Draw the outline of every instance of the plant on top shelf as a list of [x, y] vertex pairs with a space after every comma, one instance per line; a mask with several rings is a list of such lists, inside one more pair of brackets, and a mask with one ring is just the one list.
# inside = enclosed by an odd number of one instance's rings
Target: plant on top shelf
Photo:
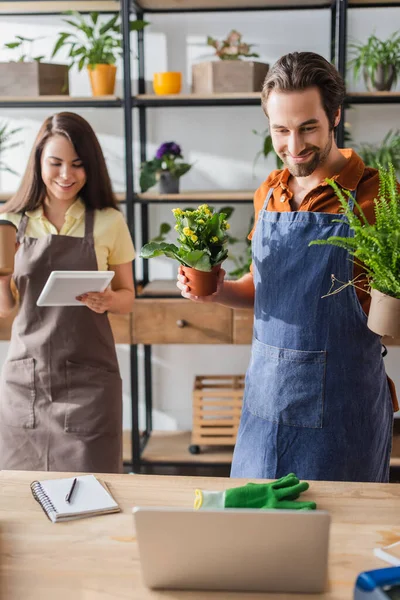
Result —
[[142, 192], [146, 192], [150, 188], [155, 185], [158, 180], [160, 193], [164, 194], [169, 193], [179, 193], [179, 179], [190, 170], [192, 166], [188, 163], [184, 162], [180, 146], [174, 142], [164, 142], [158, 149], [153, 159], [142, 163], [140, 174], [140, 187]]
[[178, 246], [164, 241], [160, 242], [153, 241], [143, 246], [140, 256], [147, 259], [163, 255], [177, 260], [182, 266], [183, 272], [188, 279], [191, 293], [198, 296], [210, 295], [216, 291], [219, 271], [221, 263], [228, 257], [227, 245], [229, 224], [226, 219], [226, 214], [222, 212], [214, 212], [213, 208], [204, 203], [195, 210], [184, 210], [177, 208], [172, 210], [176, 221], [175, 228], [178, 234]]
[[39, 62], [45, 58], [43, 55], [37, 56], [33, 56], [32, 48], [34, 43], [38, 38], [29, 38], [17, 35], [15, 35], [16, 40], [8, 43], [4, 44], [4, 47], [10, 50], [19, 50], [19, 56], [16, 62], [23, 62], [34, 61]]
[[392, 164], [397, 174], [400, 174], [400, 130], [395, 131], [390, 130], [380, 144], [363, 143], [355, 147], [366, 166], [377, 168], [381, 165], [387, 168], [391, 164]]
[[15, 134], [22, 130], [22, 128], [11, 129], [7, 123], [0, 123], [0, 171], [8, 172], [18, 176], [18, 173], [8, 166], [8, 165], [2, 158], [4, 153], [8, 150], [19, 146], [22, 142], [12, 142], [12, 138], [16, 135]]
[[[350, 192], [339, 187], [333, 179], [326, 180], [334, 189], [340, 202], [343, 213], [346, 217], [353, 235], [348, 237], [332, 236], [325, 240], [315, 240], [309, 245], [322, 245], [331, 244], [347, 250], [350, 255], [364, 267], [370, 288], [371, 298], [371, 304], [368, 320], [369, 328], [380, 335], [391, 335], [395, 337], [400, 334], [400, 189], [397, 182], [394, 168], [391, 164], [388, 169], [380, 167], [379, 172], [380, 185], [378, 196], [374, 201], [375, 207], [375, 224], [369, 224], [360, 206], [355, 202], [359, 217], [349, 206], [348, 199]], [[336, 293], [350, 284], [357, 285], [356, 280], [342, 284], [341, 288], [330, 293]]]
[[[115, 61], [123, 54], [122, 47], [122, 33], [119, 13], [114, 14], [106, 23], [99, 22], [99, 12], [91, 12], [87, 20], [77, 11], [68, 11], [64, 14], [74, 17], [74, 19], [64, 19], [65, 23], [71, 26], [72, 31], [60, 32], [52, 53], [53, 58], [61, 48], [67, 47], [69, 50], [70, 68], [76, 64], [80, 72], [86, 66], [90, 78], [93, 96], [114, 94], [116, 71]], [[149, 23], [140, 19], [130, 22], [130, 31], [140, 31]]]
[[358, 42], [349, 44], [349, 48], [354, 57], [349, 62], [349, 67], [353, 69], [354, 78], [357, 80], [362, 72], [366, 86], [369, 91], [389, 91], [396, 84], [400, 71], [400, 31], [396, 31], [390, 38], [385, 41], [380, 40], [372, 33], [365, 44]]
[[250, 58], [255, 57], [253, 58], [259, 57], [259, 54], [252, 52], [251, 49], [252, 45], [242, 42], [242, 34], [235, 30], [232, 30], [225, 40], [219, 41], [209, 36], [207, 38], [207, 44], [215, 49], [216, 56], [222, 60], [241, 60], [241, 57]]

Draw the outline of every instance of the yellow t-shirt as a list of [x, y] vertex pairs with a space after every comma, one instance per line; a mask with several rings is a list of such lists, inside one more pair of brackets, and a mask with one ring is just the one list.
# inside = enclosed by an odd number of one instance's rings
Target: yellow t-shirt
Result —
[[[100, 210], [95, 210], [94, 229], [94, 245], [99, 270], [109, 270], [110, 266], [127, 263], [134, 259], [135, 253], [130, 233], [124, 217], [121, 212], [113, 208], [107, 208]], [[44, 214], [42, 205], [33, 211], [25, 211], [29, 219], [25, 233], [29, 237], [39, 238], [51, 234], [69, 235], [75, 237], [83, 237], [85, 226], [85, 205], [79, 198], [66, 212], [64, 224], [59, 233], [52, 223], [50, 223]], [[17, 228], [22, 217], [22, 213], [2, 213], [0, 219], [12, 222]]]

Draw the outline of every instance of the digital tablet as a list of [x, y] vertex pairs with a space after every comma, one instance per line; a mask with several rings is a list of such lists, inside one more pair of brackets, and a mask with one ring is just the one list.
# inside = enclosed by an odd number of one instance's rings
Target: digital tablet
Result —
[[101, 292], [105, 290], [110, 283], [114, 275], [114, 271], [52, 271], [37, 301], [37, 306], [86, 306], [75, 298], [78, 296], [90, 292]]

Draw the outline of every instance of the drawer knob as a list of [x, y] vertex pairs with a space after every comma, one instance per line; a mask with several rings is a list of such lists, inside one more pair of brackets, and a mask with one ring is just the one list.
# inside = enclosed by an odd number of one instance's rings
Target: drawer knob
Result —
[[182, 319], [178, 319], [176, 322], [177, 327], [179, 328], [183, 328], [187, 325], [186, 321]]

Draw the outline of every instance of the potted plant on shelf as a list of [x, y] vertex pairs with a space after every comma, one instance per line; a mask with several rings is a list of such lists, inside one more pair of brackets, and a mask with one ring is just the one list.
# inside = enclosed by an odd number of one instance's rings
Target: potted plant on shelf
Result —
[[163, 255], [177, 260], [182, 266], [184, 274], [190, 280], [190, 292], [197, 296], [207, 296], [215, 292], [217, 288], [218, 276], [221, 264], [228, 256], [226, 245], [228, 241], [227, 231], [230, 227], [223, 212], [214, 212], [213, 208], [204, 203], [195, 210], [184, 210], [177, 208], [172, 210], [176, 222], [175, 229], [178, 234], [179, 246], [164, 241], [160, 242], [153, 241], [143, 246], [140, 256], [147, 259]]
[[400, 32], [398, 31], [385, 41], [378, 39], [374, 34], [370, 35], [365, 45], [359, 42], [349, 44], [350, 51], [354, 56], [349, 65], [353, 70], [355, 80], [357, 80], [362, 72], [367, 89], [371, 92], [378, 91], [390, 91], [397, 81], [400, 70]]
[[260, 92], [265, 78], [268, 72], [269, 65], [261, 62], [242, 60], [242, 58], [255, 58], [259, 55], [251, 51], [251, 45], [242, 42], [242, 36], [237, 30], [232, 30], [225, 40], [218, 41], [209, 36], [206, 43], [214, 48], [216, 60], [198, 63], [192, 66], [192, 92], [209, 94], [216, 93], [233, 93]]
[[[325, 240], [315, 240], [309, 245], [318, 245], [331, 244], [347, 250], [349, 254], [364, 266], [370, 288], [371, 298], [371, 304], [368, 319], [368, 327], [377, 334], [395, 337], [400, 336], [400, 192], [396, 179], [394, 168], [391, 164], [388, 169], [379, 168], [380, 188], [378, 196], [374, 201], [376, 221], [374, 225], [369, 224], [360, 206], [355, 202], [359, 217], [349, 207], [346, 195], [350, 196], [350, 192], [340, 189], [333, 180], [326, 180], [334, 189], [342, 207], [342, 211], [348, 220], [353, 237], [332, 236]], [[341, 287], [351, 284], [356, 285], [356, 281], [351, 281]]]
[[366, 166], [377, 168], [381, 165], [386, 168], [390, 164], [392, 164], [397, 174], [400, 174], [400, 130], [395, 131], [390, 130], [380, 144], [363, 143], [355, 147]]
[[18, 51], [18, 58], [14, 61], [0, 63], [0, 96], [11, 97], [20, 97], [50, 95], [68, 95], [69, 91], [68, 82], [68, 68], [66, 65], [42, 62], [45, 56], [34, 56], [32, 50], [34, 42], [39, 38], [29, 38], [21, 36], [15, 36], [15, 40], [5, 44], [4, 48], [14, 51]]
[[140, 174], [140, 182], [141, 191], [145, 192], [151, 187], [155, 185], [158, 180], [159, 186], [159, 193], [166, 194], [179, 193], [179, 182], [180, 178], [189, 171], [192, 165], [182, 161], [183, 158], [180, 146], [174, 142], [164, 142], [158, 149], [153, 159], [142, 163]]
[[[119, 13], [115, 15], [105, 23], [99, 22], [99, 12], [91, 12], [88, 21], [77, 11], [69, 11], [64, 13], [73, 16], [75, 20], [69, 19], [63, 20], [74, 29], [70, 32], [60, 32], [52, 53], [52, 58], [65, 46], [69, 49], [68, 57], [70, 61], [69, 69], [76, 64], [80, 72], [86, 66], [90, 79], [93, 96], [112, 95], [115, 89], [116, 65], [117, 58], [122, 55], [122, 39], [121, 26], [119, 20]], [[130, 31], [138, 31], [143, 29], [148, 23], [142, 20], [135, 20], [130, 23]]]

